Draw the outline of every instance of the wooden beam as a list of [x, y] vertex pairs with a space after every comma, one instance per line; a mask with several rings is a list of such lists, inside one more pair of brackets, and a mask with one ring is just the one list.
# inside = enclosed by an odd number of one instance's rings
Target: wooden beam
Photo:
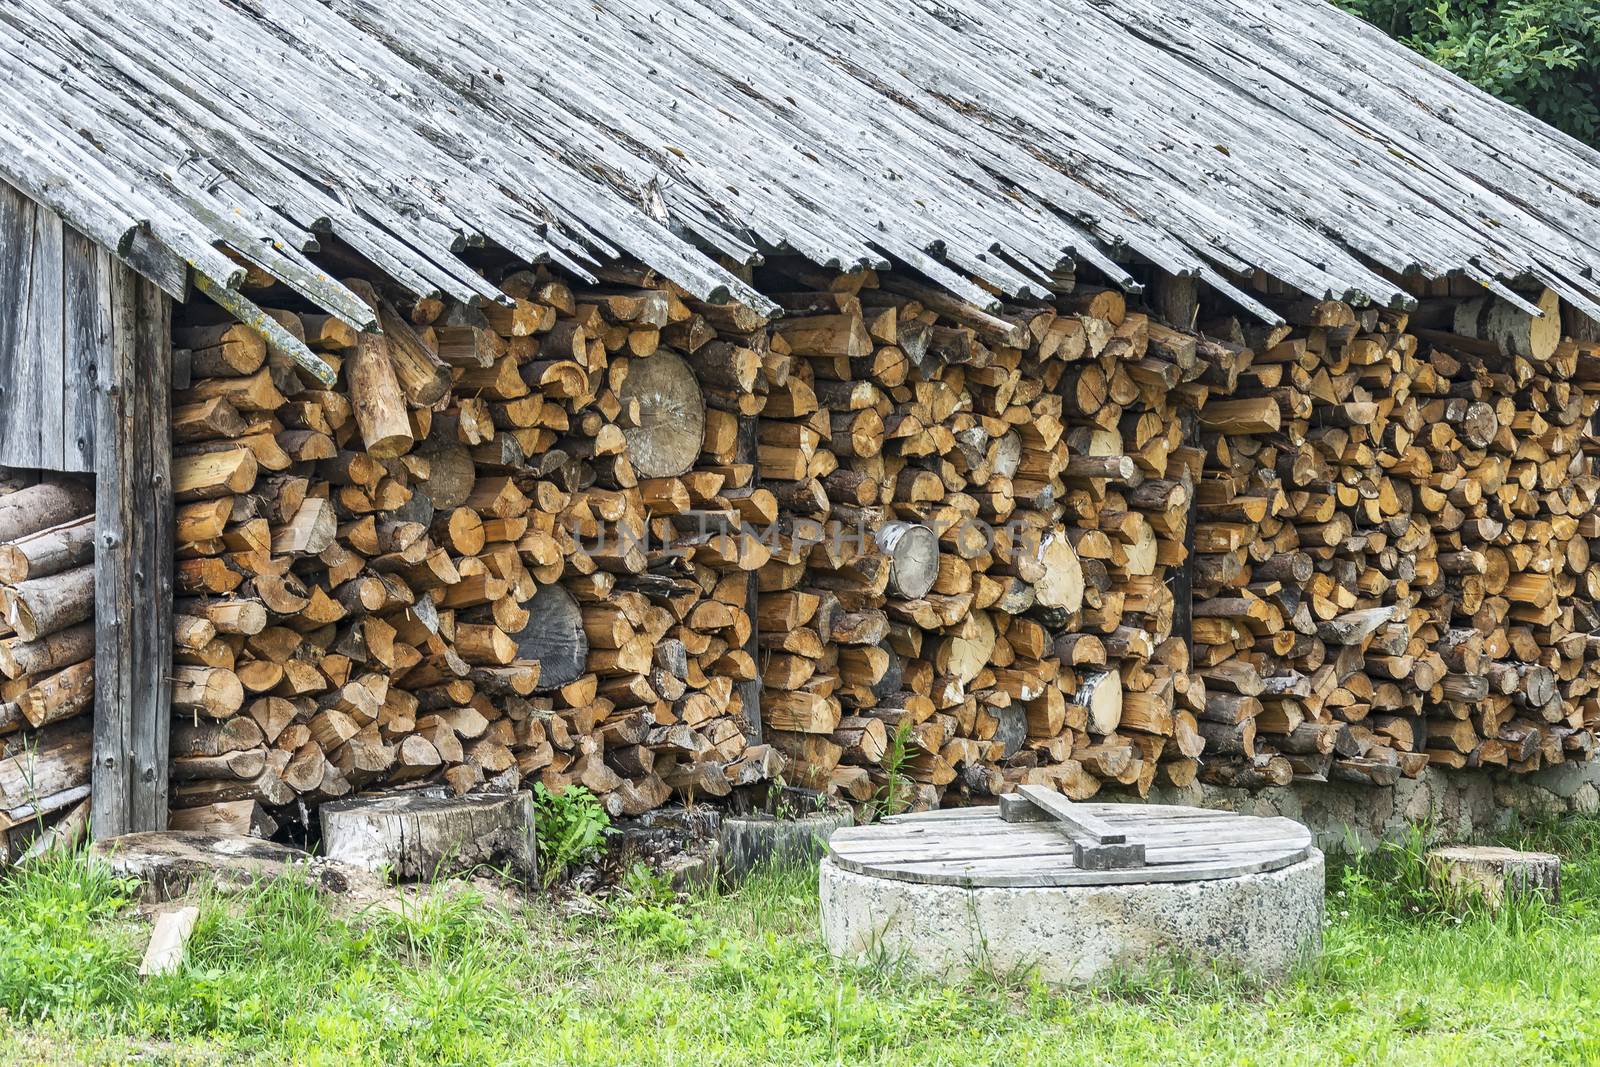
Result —
[[111, 269], [111, 351], [96, 384], [97, 551], [96, 556], [96, 681], [91, 828], [96, 839], [165, 827], [167, 815], [168, 753], [171, 699], [173, 560], [174, 556], [170, 426], [171, 302], [157, 286], [119, 265]]
[[33, 259], [23, 341], [23, 358], [31, 363], [35, 401], [27, 422], [38, 443], [34, 465], [49, 470], [68, 470], [63, 445], [66, 343], [63, 248], [63, 226], [60, 218], [50, 211], [37, 211], [34, 216]]
[[114, 260], [111, 254], [68, 226], [64, 232], [64, 296], [65, 364], [62, 430], [64, 470], [88, 472], [94, 469], [95, 382], [98, 368], [109, 345], [109, 277]]

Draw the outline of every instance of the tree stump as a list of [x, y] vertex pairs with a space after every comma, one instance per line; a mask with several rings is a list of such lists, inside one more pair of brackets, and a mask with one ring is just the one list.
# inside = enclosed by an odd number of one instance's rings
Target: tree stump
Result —
[[1430, 883], [1436, 888], [1452, 895], [1480, 897], [1489, 907], [1499, 907], [1509, 895], [1539, 895], [1552, 904], [1559, 899], [1560, 857], [1551, 853], [1524, 852], [1502, 847], [1486, 846], [1452, 846], [1432, 850], [1426, 855]]
[[538, 875], [532, 794], [524, 791], [511, 794], [480, 794], [457, 797], [432, 796], [422, 793], [405, 793], [352, 799], [324, 805], [320, 811], [324, 852], [330, 858], [370, 871], [386, 870], [397, 880], [443, 877], [469, 871], [476, 866], [509, 866], [531, 881]]
[[671, 808], [651, 810], [621, 825], [621, 854], [624, 868], [639, 861], [670, 880], [673, 888], [679, 892], [713, 887], [718, 877], [722, 847], [719, 837], [723, 815], [720, 809], [702, 805], [693, 809]]
[[755, 811], [724, 813], [720, 826], [722, 875], [731, 884], [738, 884], [760, 866], [795, 867], [811, 863], [825, 853], [828, 838], [835, 830], [854, 824], [854, 813], [848, 805], [807, 790], [790, 787], [778, 792], [768, 793], [763, 807]]

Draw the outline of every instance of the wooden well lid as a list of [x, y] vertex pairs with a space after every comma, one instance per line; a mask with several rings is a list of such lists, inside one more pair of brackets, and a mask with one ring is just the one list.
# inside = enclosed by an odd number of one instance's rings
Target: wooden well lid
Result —
[[1086, 870], [1075, 864], [1072, 838], [1050, 822], [1023, 823], [1003, 821], [997, 807], [966, 808], [890, 817], [874, 825], [839, 829], [829, 839], [829, 856], [835, 864], [854, 873], [914, 882], [967, 887], [1045, 887], [1193, 881], [1235, 877], [1287, 867], [1312, 855], [1314, 841], [1309, 830], [1295, 821], [1180, 806], [1122, 804], [1080, 804], [1076, 806], [1145, 845], [1145, 865], [1128, 869]]

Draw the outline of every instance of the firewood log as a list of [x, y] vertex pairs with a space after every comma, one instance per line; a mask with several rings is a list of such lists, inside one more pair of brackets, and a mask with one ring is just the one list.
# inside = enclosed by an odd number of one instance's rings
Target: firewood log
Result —
[[6, 614], [6, 621], [24, 641], [35, 642], [91, 618], [94, 610], [94, 569], [92, 565], [85, 565], [55, 574], [22, 582], [8, 588], [6, 598], [9, 604]]
[[94, 551], [94, 517], [90, 515], [22, 537], [0, 546], [0, 583], [12, 585], [36, 578], [46, 577], [77, 566], [92, 559]]
[[72, 480], [49, 480], [0, 496], [0, 543], [11, 542], [28, 535], [79, 519], [93, 512], [94, 494], [92, 485]]
[[[772, 323], [746, 307], [706, 305], [645, 270], [605, 267], [599, 288], [565, 281], [545, 267], [505, 277], [509, 305], [482, 311], [371, 290], [385, 333], [364, 338], [313, 315], [297, 324], [343, 371], [334, 388], [299, 380], [214, 333], [202, 374], [183, 395], [178, 581], [185, 634], [176, 651], [182, 721], [257, 723], [273, 759], [259, 776], [175, 792], [176, 803], [287, 805], [397, 781], [435, 780], [459, 791], [536, 775], [554, 790], [581, 781], [617, 814], [754, 785], [771, 774], [862, 800], [888, 783], [880, 762], [900, 738], [913, 806], [986, 798], [1028, 780], [1081, 796], [1203, 781], [1259, 788], [1295, 776], [1378, 782], [1434, 762], [1530, 768], [1587, 752], [1599, 717], [1594, 498], [1581, 427], [1600, 401], [1599, 353], [1456, 291], [1423, 292], [1426, 317], [1262, 294], [1287, 324], [1270, 330], [1206, 318], [1158, 285], [1147, 310], [1110, 289], [1060, 282], [1051, 300], [980, 308], [894, 273], [828, 274], [776, 256], [756, 274], [788, 314]], [[0, 636], [0, 668], [56, 673], [80, 660]], [[758, 702], [770, 747], [756, 756], [746, 740]]]

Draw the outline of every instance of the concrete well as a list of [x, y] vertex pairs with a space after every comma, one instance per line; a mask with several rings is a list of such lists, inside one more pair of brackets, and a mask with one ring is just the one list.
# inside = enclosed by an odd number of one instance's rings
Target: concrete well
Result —
[[853, 873], [827, 858], [821, 863], [820, 888], [824, 938], [831, 953], [846, 958], [904, 958], [923, 970], [943, 976], [961, 976], [978, 970], [999, 974], [1032, 971], [1051, 984], [1080, 985], [1178, 958], [1204, 968], [1216, 964], [1274, 981], [1320, 949], [1324, 904], [1323, 854], [1313, 849], [1307, 858], [1277, 870], [1209, 880], [1073, 886], [964, 888]]

